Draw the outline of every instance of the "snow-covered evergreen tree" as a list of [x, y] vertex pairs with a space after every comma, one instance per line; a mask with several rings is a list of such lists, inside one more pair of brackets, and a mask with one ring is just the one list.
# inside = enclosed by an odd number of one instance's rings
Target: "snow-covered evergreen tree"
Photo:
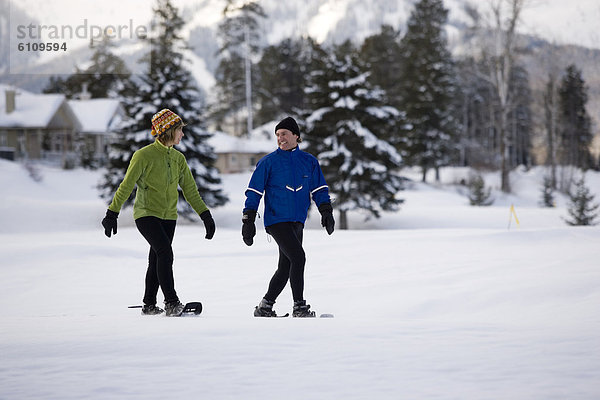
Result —
[[[170, 0], [157, 0], [152, 24], [151, 43], [151, 52], [140, 60], [148, 66], [146, 75], [142, 76], [138, 89], [122, 100], [128, 116], [118, 133], [119, 139], [111, 146], [108, 169], [100, 186], [103, 198], [108, 199], [112, 198], [125, 173], [133, 152], [150, 143], [152, 139], [150, 132], [152, 116], [161, 109], [168, 108], [179, 115], [187, 125], [184, 129], [184, 138], [177, 147], [185, 156], [201, 195], [206, 203], [212, 207], [223, 204], [228, 200], [219, 187], [221, 181], [218, 172], [214, 166], [216, 158], [214, 151], [207, 142], [211, 135], [205, 130], [201, 116], [204, 106], [202, 102], [203, 96], [186, 65], [184, 54], [188, 48], [177, 32], [183, 27], [183, 21]], [[189, 219], [195, 214], [180, 191], [179, 214]]]
[[325, 61], [322, 69], [313, 72], [311, 84], [307, 90], [312, 109], [306, 120], [306, 138], [308, 142], [307, 151], [318, 157], [331, 192], [336, 199], [334, 206], [340, 213], [338, 222], [341, 229], [348, 229], [347, 212], [353, 210], [366, 210], [369, 216], [379, 217], [382, 210], [396, 210], [402, 201], [396, 197], [403, 185], [396, 171], [402, 164], [401, 154], [385, 139], [388, 131], [393, 130], [402, 118], [401, 113], [395, 108], [384, 104], [385, 93], [381, 88], [371, 86], [367, 78], [369, 74], [360, 68], [356, 51], [348, 41], [336, 48]]
[[468, 184], [469, 192], [468, 196], [470, 205], [475, 206], [488, 206], [493, 203], [493, 199], [491, 196], [491, 188], [485, 186], [485, 182], [482, 176], [477, 174], [470, 178]]
[[545, 176], [543, 179], [542, 187], [541, 191], [542, 197], [540, 204], [541, 206], [550, 208], [555, 207], [554, 190], [551, 176]]
[[400, 82], [400, 91], [403, 97], [401, 109], [406, 112], [407, 121], [412, 127], [408, 134], [407, 163], [422, 167], [424, 182], [428, 168], [434, 168], [438, 171], [439, 167], [450, 164], [456, 153], [458, 144], [456, 139], [458, 122], [453, 114], [454, 103], [457, 92], [456, 74], [453, 61], [447, 45], [444, 27], [447, 19], [448, 10], [444, 8], [443, 0], [420, 0], [415, 7], [407, 23], [407, 32], [400, 42], [403, 61]]
[[568, 225], [575, 226], [581, 226], [596, 225], [595, 219], [597, 218], [599, 213], [597, 211], [600, 206], [593, 201], [595, 197], [585, 185], [585, 176], [582, 176], [580, 180], [575, 183], [575, 189], [569, 193], [570, 201], [567, 209], [570, 219], [565, 220]]

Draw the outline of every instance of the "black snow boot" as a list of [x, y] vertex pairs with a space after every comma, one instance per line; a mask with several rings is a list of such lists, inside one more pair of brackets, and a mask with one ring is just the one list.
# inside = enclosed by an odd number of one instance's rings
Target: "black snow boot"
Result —
[[182, 314], [184, 309], [184, 305], [181, 302], [177, 301], [173, 301], [175, 302], [170, 302], [165, 304], [165, 315], [168, 317], [178, 317]]
[[158, 315], [163, 313], [165, 311], [161, 308], [156, 306], [157, 305], [151, 304], [153, 305], [144, 305], [142, 308], [141, 314], [144, 315]]
[[316, 316], [316, 314], [314, 311], [310, 311], [310, 305], [307, 305], [305, 300], [301, 300], [299, 301], [295, 301], [294, 303], [292, 316], [295, 317], [308, 318], [312, 318]]
[[272, 308], [275, 303], [274, 301], [270, 301], [263, 298], [259, 304], [259, 305], [255, 307], [254, 314], [255, 317], [277, 317], [276, 313]]

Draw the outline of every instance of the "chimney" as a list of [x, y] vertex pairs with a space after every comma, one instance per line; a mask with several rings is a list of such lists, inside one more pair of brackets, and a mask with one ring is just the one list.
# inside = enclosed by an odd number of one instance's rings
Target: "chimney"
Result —
[[16, 95], [16, 91], [11, 89], [6, 89], [5, 92], [5, 98], [6, 114], [9, 114], [15, 111], [16, 106], [15, 101]]
[[79, 93], [79, 99], [82, 100], [87, 100], [91, 99], [92, 95], [91, 94], [88, 90], [88, 83], [86, 82], [85, 81], [82, 85], [82, 91], [83, 92]]

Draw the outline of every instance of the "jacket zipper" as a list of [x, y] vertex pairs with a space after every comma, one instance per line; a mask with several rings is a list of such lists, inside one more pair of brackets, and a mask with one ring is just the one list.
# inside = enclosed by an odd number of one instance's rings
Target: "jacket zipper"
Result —
[[[170, 148], [167, 148], [166, 156], [167, 170], [167, 178], [165, 196], [166, 201], [168, 198], [169, 187], [171, 180], [171, 173], [170, 152]], [[163, 213], [164, 218], [166, 218], [167, 210], [165, 207], [164, 215]]]
[[293, 215], [293, 219], [296, 220], [300, 218], [296, 218], [298, 213], [297, 195], [296, 188], [298, 187], [296, 179], [296, 173], [295, 162], [293, 153], [298, 150], [294, 150], [290, 152], [290, 159], [291, 171], [293, 183], [293, 190], [294, 188], [293, 194], [294, 202]]

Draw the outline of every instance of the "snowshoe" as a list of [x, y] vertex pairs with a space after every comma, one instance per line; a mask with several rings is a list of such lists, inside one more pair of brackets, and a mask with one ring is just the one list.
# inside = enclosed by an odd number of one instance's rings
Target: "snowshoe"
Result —
[[154, 305], [145, 305], [142, 307], [141, 314], [144, 315], [158, 315], [163, 313], [164, 311], [163, 309], [153, 304]]
[[314, 318], [316, 315], [315, 311], [310, 311], [310, 305], [307, 305], [305, 300], [300, 300], [302, 301], [295, 301], [294, 304], [293, 308], [292, 317], [307, 318]]
[[259, 304], [259, 305], [255, 307], [254, 314], [255, 317], [277, 317], [277, 316], [276, 312], [272, 308], [275, 302], [274, 301], [270, 301], [263, 298]]
[[165, 315], [168, 317], [176, 317], [180, 316], [183, 312], [185, 307], [181, 302], [177, 301], [173, 302], [167, 303], [165, 305]]

